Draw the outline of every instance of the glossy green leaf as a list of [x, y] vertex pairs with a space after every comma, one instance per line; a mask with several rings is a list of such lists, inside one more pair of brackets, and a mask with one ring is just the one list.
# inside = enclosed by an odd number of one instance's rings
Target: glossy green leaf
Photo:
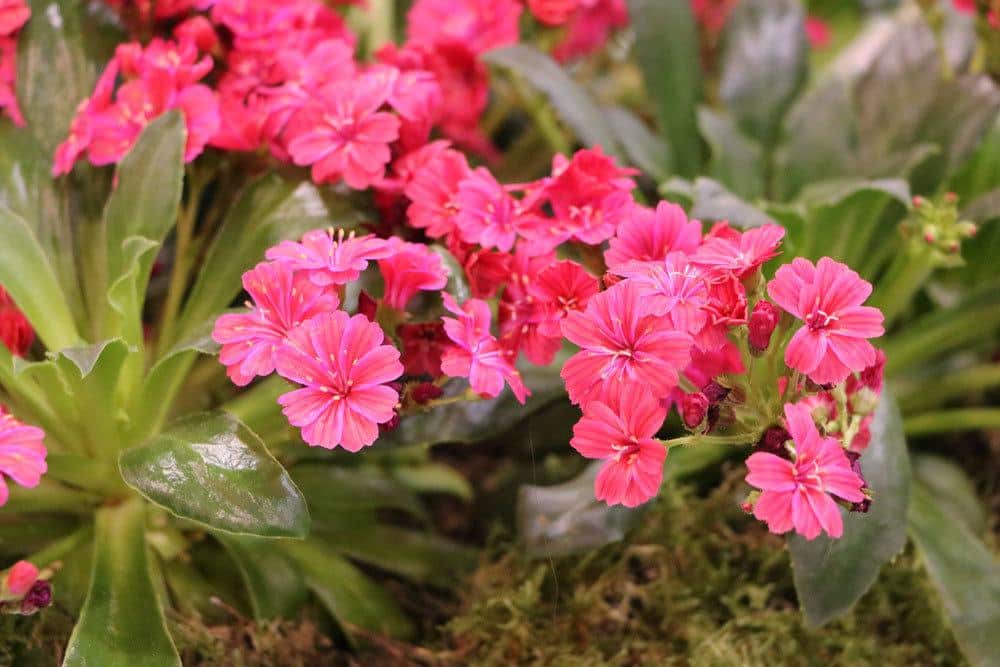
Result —
[[124, 451], [119, 458], [119, 467], [124, 481], [148, 499], [180, 517], [192, 520], [214, 529], [233, 533], [269, 537], [304, 537], [309, 531], [309, 515], [305, 500], [288, 474], [268, 451], [260, 438], [232, 416], [224, 413], [205, 413], [185, 417], [141, 446]]
[[429, 533], [383, 525], [378, 525], [351, 532], [339, 532], [329, 533], [317, 531], [316, 538], [339, 552], [356, 560], [405, 577], [414, 581], [444, 587], [453, 586], [457, 580], [472, 569], [476, 562], [476, 552], [472, 548]]
[[457, 402], [403, 418], [398, 429], [379, 438], [379, 442], [383, 447], [424, 445], [448, 442], [476, 442], [501, 434], [512, 428], [519, 422], [566, 393], [559, 373], [560, 363], [550, 367], [534, 367], [523, 370], [523, 379], [532, 392], [525, 405], [519, 404], [509, 389], [494, 399]]
[[203, 268], [192, 288], [181, 315], [178, 338], [185, 339], [205, 323], [213, 320], [228, 307], [241, 290], [241, 275], [264, 259], [265, 250], [283, 240], [297, 238], [310, 230], [331, 227], [353, 229], [371, 217], [369, 209], [358, 196], [334, 192], [305, 181], [289, 180], [274, 174], [269, 174], [248, 185], [229, 209], [203, 263]]
[[697, 28], [688, 0], [629, 0], [629, 13], [636, 36], [636, 56], [643, 75], [647, 96], [652, 100], [659, 122], [660, 131], [671, 148], [674, 168], [682, 177], [693, 177], [702, 167], [703, 151], [697, 125], [696, 110], [702, 95], [702, 77]]
[[622, 148], [627, 161], [641, 170], [654, 180], [659, 181], [667, 177], [671, 171], [672, 159], [670, 148], [664, 139], [657, 135], [635, 114], [624, 107], [616, 106], [609, 106], [604, 108], [605, 115]]
[[276, 618], [293, 618], [307, 598], [305, 580], [296, 562], [292, 559], [271, 540], [219, 533], [215, 536], [224, 546], [236, 564], [248, 592], [255, 620], [264, 621]]
[[939, 593], [957, 641], [971, 664], [977, 666], [994, 666], [1000, 657], [1000, 566], [995, 557], [962, 521], [956, 519], [939, 501], [933, 489], [917, 483], [914, 487], [911, 499], [909, 519], [910, 533], [918, 548], [928, 572]]
[[0, 282], [32, 323], [39, 337], [51, 351], [77, 345], [81, 340], [72, 314], [52, 264], [28, 221], [5, 207], [0, 206], [0, 268]]
[[94, 546], [94, 558], [90, 588], [79, 619], [67, 647], [63, 667], [152, 667], [181, 666], [180, 659], [165, 626], [164, 619], [151, 578], [145, 540], [145, 505], [136, 498], [116, 506], [103, 508], [97, 513]]
[[91, 19], [85, 15], [85, 4], [71, 0], [30, 0], [32, 17], [21, 30], [18, 39], [17, 72], [17, 98], [27, 123], [28, 130], [37, 137], [49, 156], [58, 143], [65, 139], [78, 104], [91, 94], [97, 75], [97, 62], [103, 67], [109, 54], [103, 49], [94, 49], [94, 42], [88, 39], [87, 33]]
[[873, 493], [873, 502], [869, 513], [854, 513], [841, 509], [844, 521], [844, 532], [840, 539], [832, 539], [823, 534], [810, 542], [796, 534], [788, 539], [797, 594], [808, 625], [817, 627], [847, 612], [867, 591], [877, 578], [882, 565], [901, 551], [906, 542], [906, 519], [910, 493], [911, 473], [899, 410], [892, 396], [885, 390], [870, 427], [871, 441], [861, 460], [862, 470]]
[[726, 22], [719, 89], [720, 97], [741, 127], [764, 145], [773, 145], [781, 119], [806, 77], [808, 47], [804, 25], [805, 13], [799, 0], [745, 0], [738, 4]]
[[698, 113], [699, 127], [711, 149], [708, 171], [711, 176], [727, 186], [735, 193], [743, 197], [756, 198], [764, 196], [766, 189], [765, 179], [766, 171], [763, 148], [759, 143], [743, 134], [730, 116], [702, 106]]
[[280, 546], [294, 558], [305, 574], [307, 585], [333, 617], [350, 633], [352, 625], [376, 632], [403, 637], [413, 635], [413, 626], [386, 591], [372, 581], [359, 570], [337, 554], [335, 550], [314, 539], [299, 542], [285, 542]]
[[184, 174], [183, 157], [186, 135], [184, 120], [180, 111], [171, 111], [154, 120], [145, 128], [134, 146], [119, 164], [117, 171], [118, 183], [108, 200], [104, 213], [104, 222], [107, 241], [108, 298], [114, 314], [102, 330], [121, 336], [134, 345], [142, 345], [142, 309], [151, 268], [157, 252], [177, 220]]
[[486, 62], [509, 69], [525, 80], [534, 88], [545, 94], [554, 109], [563, 120], [576, 134], [583, 143], [589, 146], [600, 145], [606, 153], [619, 156], [620, 150], [615, 135], [595, 101], [578, 83], [573, 80], [559, 64], [546, 54], [527, 44], [516, 44], [488, 52], [483, 57]]

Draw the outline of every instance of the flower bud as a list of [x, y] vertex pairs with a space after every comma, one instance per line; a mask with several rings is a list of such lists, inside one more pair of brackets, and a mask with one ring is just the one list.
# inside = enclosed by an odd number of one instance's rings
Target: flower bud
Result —
[[771, 338], [780, 318], [780, 313], [774, 305], [763, 299], [756, 303], [749, 319], [748, 326], [748, 338], [751, 351], [756, 354], [760, 354], [768, 348]]
[[21, 602], [21, 606], [20, 610], [22, 615], [30, 615], [51, 605], [52, 599], [52, 592], [51, 585], [48, 581], [42, 580], [38, 580], [33, 585]]
[[370, 322], [375, 322], [378, 303], [363, 290], [359, 293], [358, 300], [358, 313], [364, 315]]
[[21, 598], [27, 593], [35, 583], [39, 575], [39, 570], [35, 565], [27, 561], [21, 560], [16, 563], [9, 571], [5, 580], [3, 593], [4, 597]]
[[691, 430], [696, 429], [705, 419], [709, 406], [709, 399], [701, 392], [685, 394], [681, 400], [680, 409], [682, 419], [686, 427]]
[[702, 388], [702, 392], [708, 400], [710, 404], [714, 405], [720, 403], [727, 397], [731, 390], [715, 381], [712, 380]]
[[430, 382], [423, 382], [413, 387], [410, 391], [409, 396], [413, 403], [423, 405], [442, 396], [444, 392], [442, 388], [435, 384]]
[[787, 430], [779, 426], [772, 426], [765, 430], [755, 447], [760, 451], [770, 453], [786, 459], [789, 458], [789, 453], [783, 444], [791, 437]]

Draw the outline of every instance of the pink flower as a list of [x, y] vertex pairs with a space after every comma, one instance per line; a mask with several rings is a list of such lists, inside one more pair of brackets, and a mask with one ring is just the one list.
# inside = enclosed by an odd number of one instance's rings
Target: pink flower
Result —
[[631, 262], [661, 262], [671, 252], [693, 253], [701, 242], [702, 226], [698, 220], [689, 220], [683, 209], [678, 205], [663, 201], [657, 205], [655, 211], [636, 205], [631, 216], [620, 224], [605, 254], [605, 258], [608, 268], [614, 271]]
[[561, 336], [561, 328], [559, 322], [573, 312], [583, 311], [592, 297], [599, 292], [599, 284], [596, 278], [589, 273], [579, 264], [570, 260], [563, 260], [544, 268], [529, 288], [530, 296], [544, 306], [548, 315], [541, 328], [544, 334], [557, 337]]
[[398, 310], [404, 310], [408, 302], [418, 291], [439, 290], [445, 287], [448, 277], [440, 256], [431, 250], [425, 245], [405, 242], [396, 237], [391, 237], [387, 244], [392, 254], [378, 262], [385, 286], [384, 300], [387, 305]]
[[11, 36], [23, 26], [31, 16], [31, 10], [23, 0], [0, 0], [0, 36]]
[[771, 532], [781, 534], [793, 529], [811, 541], [824, 530], [833, 538], [839, 538], [843, 531], [841, 514], [832, 494], [851, 502], [861, 502], [865, 497], [861, 490], [864, 483], [852, 470], [851, 465], [843, 449], [835, 439], [822, 437], [815, 426], [808, 406], [800, 404], [786, 404], [784, 409], [788, 428], [795, 446], [794, 461], [789, 461], [774, 454], [762, 452], [753, 453], [747, 460], [748, 475], [745, 480], [762, 491], [754, 507], [754, 514], [758, 519], [766, 521]]
[[486, 168], [479, 167], [459, 183], [456, 201], [458, 212], [454, 220], [462, 239], [469, 243], [477, 243], [485, 248], [496, 248], [503, 252], [511, 251], [517, 236], [517, 229], [521, 213], [519, 204], [493, 176]]
[[519, 244], [516, 252], [512, 259], [506, 283], [498, 309], [502, 345], [512, 360], [516, 360], [522, 351], [530, 362], [537, 365], [549, 365], [562, 344], [560, 331], [549, 324], [551, 314], [545, 304], [535, 299], [531, 293], [532, 284], [544, 268], [552, 265], [555, 260], [554, 253], [535, 254], [526, 250], [524, 244]]
[[354, 453], [372, 444], [378, 436], [378, 425], [392, 420], [399, 397], [398, 392], [386, 384], [398, 378], [403, 372], [399, 351], [391, 345], [383, 344], [384, 336], [382, 329], [361, 315], [350, 316], [341, 310], [319, 315], [293, 330], [279, 352], [276, 365], [279, 375], [305, 386], [278, 398], [291, 425], [301, 427], [303, 439], [309, 444], [330, 449], [340, 446]]
[[648, 313], [664, 316], [675, 329], [695, 335], [703, 329], [708, 321], [709, 287], [705, 274], [696, 267], [689, 263], [688, 258], [681, 253], [672, 253], [660, 264], [633, 264], [620, 268], [619, 272], [629, 277], [628, 282], [634, 284], [643, 300], [643, 306]]
[[690, 360], [692, 340], [689, 335], [673, 330], [665, 317], [651, 315], [638, 287], [630, 281], [624, 281], [593, 297], [584, 312], [571, 312], [562, 322], [562, 330], [565, 337], [580, 347], [580, 351], [567, 361], [561, 372], [572, 403], [584, 405], [592, 400], [607, 400], [630, 384], [639, 384], [658, 400], [667, 396], [678, 383], [678, 373]]
[[424, 229], [430, 238], [439, 238], [451, 232], [455, 227], [455, 217], [459, 209], [457, 201], [460, 183], [471, 173], [465, 155], [450, 148], [439, 152], [426, 162], [421, 170], [415, 172], [411, 181], [404, 187], [404, 192], [411, 202], [407, 212], [410, 225], [419, 229]]
[[562, 25], [576, 12], [580, 4], [580, 0], [527, 0], [528, 7], [534, 17], [542, 23], [553, 26]]
[[268, 250], [265, 255], [267, 259], [287, 263], [292, 269], [306, 271], [311, 281], [318, 286], [342, 285], [357, 279], [367, 267], [369, 261], [383, 259], [394, 253], [386, 241], [371, 234], [357, 237], [353, 231], [346, 235], [343, 229], [339, 229], [335, 238], [326, 230], [313, 230], [304, 235], [301, 243], [284, 241]]
[[766, 290], [775, 304], [806, 323], [793, 336], [785, 352], [785, 364], [806, 374], [817, 384], [840, 383], [853, 371], [861, 371], [875, 362], [877, 353], [867, 339], [883, 335], [883, 316], [878, 309], [861, 305], [871, 293], [873, 287], [845, 265], [824, 256], [815, 267], [810, 261], [800, 258], [779, 268]]
[[666, 411], [657, 399], [641, 386], [632, 384], [626, 386], [621, 392], [609, 395], [606, 401], [592, 401], [584, 407], [583, 416], [575, 426], [571, 446], [585, 457], [606, 461], [595, 479], [595, 497], [611, 505], [618, 504], [635, 507], [649, 500], [658, 493], [662, 480], [664, 462], [667, 454], [665, 446], [654, 437], [666, 418]]
[[315, 105], [308, 110], [309, 129], [294, 136], [288, 143], [288, 150], [296, 165], [312, 165], [312, 179], [319, 183], [342, 178], [352, 188], [363, 190], [381, 179], [391, 158], [389, 145], [399, 137], [400, 120], [393, 114], [377, 110], [388, 100], [391, 90], [383, 80], [362, 80], [333, 84], [324, 89], [320, 105]]
[[39, 575], [39, 570], [35, 565], [28, 561], [20, 560], [13, 565], [8, 572], [4, 584], [4, 588], [1, 593], [4, 597], [21, 598], [25, 596], [37, 580]]
[[810, 15], [805, 19], [805, 28], [808, 41], [811, 47], [815, 49], [823, 49], [830, 45], [831, 37], [831, 29], [828, 22], [816, 16]]
[[571, 19], [568, 24], [565, 38], [555, 47], [553, 54], [556, 59], [563, 62], [592, 53], [604, 46], [612, 30], [628, 25], [629, 18], [625, 0], [580, 0], [581, 8]]
[[450, 294], [442, 293], [445, 308], [458, 318], [442, 317], [446, 334], [456, 344], [442, 354], [441, 369], [444, 374], [453, 377], [468, 377], [472, 389], [484, 397], [496, 397], [502, 392], [505, 380], [510, 387], [518, 401], [523, 404], [529, 393], [518, 372], [511, 363], [497, 340], [490, 332], [491, 313], [487, 303], [477, 299], [468, 299], [460, 307]]
[[723, 234], [720, 229], [713, 229], [713, 236], [708, 237], [692, 258], [692, 262], [707, 269], [714, 274], [723, 273], [732, 273], [742, 279], [754, 272], [763, 264], [778, 254], [777, 249], [785, 234], [784, 228], [775, 225], [767, 224], [733, 235]]
[[516, 43], [519, 35], [518, 22], [523, 7], [514, 0], [416, 0], [408, 14], [408, 38], [415, 43], [460, 42], [467, 45], [476, 53], [482, 53], [494, 48]]
[[29, 321], [12, 300], [4, 288], [0, 285], [0, 345], [5, 345], [14, 356], [24, 356], [30, 348], [35, 338], [35, 332]]
[[41, 476], [47, 471], [46, 458], [47, 451], [44, 444], [45, 432], [41, 429], [21, 423], [0, 406], [0, 505], [6, 504], [10, 494], [5, 478], [10, 478], [22, 487], [33, 488], [39, 484]]
[[214, 340], [222, 345], [219, 359], [227, 368], [227, 374], [237, 386], [245, 386], [258, 376], [265, 376], [274, 372], [278, 351], [292, 329], [314, 316], [337, 308], [340, 302], [334, 293], [311, 282], [305, 273], [295, 273], [289, 265], [279, 262], [263, 262], [243, 275], [243, 286], [254, 301], [248, 313], [226, 314], [218, 318], [212, 336]]

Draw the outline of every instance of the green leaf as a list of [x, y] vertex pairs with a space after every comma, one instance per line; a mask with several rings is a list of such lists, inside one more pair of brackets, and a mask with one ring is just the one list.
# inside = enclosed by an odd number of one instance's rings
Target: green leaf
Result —
[[600, 145], [606, 153], [617, 156], [621, 154], [615, 135], [596, 103], [588, 93], [564, 71], [562, 67], [548, 55], [526, 44], [516, 44], [488, 52], [482, 56], [486, 62], [506, 68], [525, 79], [532, 87], [545, 94], [554, 109], [568, 126], [575, 132], [582, 142], [589, 146]]
[[647, 95], [653, 102], [659, 122], [660, 132], [671, 148], [674, 168], [683, 177], [692, 177], [699, 172], [702, 165], [703, 154], [697, 126], [696, 111], [702, 93], [702, 76], [697, 29], [688, 0], [629, 0], [629, 12], [636, 35], [636, 56], [643, 75]]
[[123, 480], [148, 499], [176, 515], [224, 532], [267, 537], [303, 537], [308, 533], [310, 521], [305, 500], [288, 474], [268, 451], [260, 438], [232, 416], [224, 413], [206, 413], [185, 417], [143, 445], [123, 452], [118, 461]]
[[657, 182], [667, 177], [671, 170], [672, 162], [670, 147], [662, 138], [653, 133], [639, 117], [629, 110], [619, 106], [605, 106], [604, 112], [608, 121], [620, 144], [629, 163], [640, 169]]
[[699, 177], [692, 184], [680, 179], [671, 179], [660, 186], [660, 193], [667, 197], [676, 198], [678, 194], [692, 203], [689, 213], [691, 217], [707, 221], [726, 220], [736, 227], [748, 228], [776, 222], [769, 215], [727, 190], [723, 185], [712, 179]]
[[373, 582], [369, 578], [330, 548], [315, 539], [299, 542], [284, 542], [280, 546], [295, 559], [305, 574], [307, 585], [333, 617], [343, 625], [354, 625], [372, 631], [402, 637], [412, 636], [413, 626], [385, 590]]
[[996, 666], [1000, 652], [1000, 566], [994, 556], [963, 522], [955, 519], [940, 502], [934, 490], [918, 482], [914, 486], [910, 504], [909, 523], [910, 532], [929, 574], [939, 593], [957, 641], [971, 664], [977, 666]]
[[27, 122], [27, 129], [37, 137], [48, 155], [52, 155], [56, 145], [67, 136], [70, 124], [79, 102], [90, 95], [97, 77], [97, 63], [103, 66], [110, 54], [107, 49], [100, 48], [86, 35], [94, 20], [85, 16], [85, 4], [72, 0], [30, 0], [32, 17], [19, 33], [17, 63], [17, 100]]
[[222, 543], [236, 564], [248, 592], [255, 620], [260, 622], [276, 618], [293, 618], [308, 597], [305, 580], [296, 562], [283, 551], [275, 546], [275, 542], [271, 540], [218, 533], [214, 536]]
[[178, 339], [189, 338], [192, 332], [215, 318], [225, 310], [242, 289], [241, 275], [264, 259], [265, 250], [283, 240], [296, 238], [313, 229], [331, 227], [351, 229], [370, 218], [367, 207], [354, 195], [332, 192], [305, 181], [287, 180], [275, 174], [269, 174], [248, 185], [229, 209], [203, 263], [203, 267], [184, 306], [178, 328]]
[[477, 442], [504, 433], [512, 428], [519, 422], [565, 394], [565, 389], [559, 374], [559, 362], [550, 367], [533, 367], [522, 370], [523, 379], [533, 393], [522, 407], [509, 390], [505, 390], [500, 396], [494, 399], [457, 402], [403, 418], [397, 429], [379, 438], [381, 447], [426, 445], [447, 442]]
[[453, 586], [458, 578], [472, 569], [476, 561], [476, 552], [472, 548], [429, 533], [383, 525], [377, 525], [353, 531], [331, 533], [317, 532], [316, 539], [327, 543], [330, 547], [349, 557], [418, 582], [443, 587]]
[[446, 270], [448, 275], [448, 281], [444, 289], [455, 298], [458, 303], [462, 303], [471, 297], [470, 291], [463, 267], [461, 265], [450, 251], [446, 248], [437, 244], [431, 244], [430, 249], [441, 257], [442, 263]]
[[401, 510], [421, 519], [429, 519], [423, 504], [415, 493], [376, 468], [370, 467], [348, 468], [325, 464], [306, 463], [297, 465], [290, 470], [291, 476], [308, 501], [316, 525], [329, 519], [336, 521], [339, 516], [373, 511], [380, 508]]
[[184, 174], [183, 157], [186, 135], [184, 120], [179, 111], [170, 111], [153, 121], [145, 128], [134, 146], [119, 164], [117, 171], [118, 183], [108, 200], [104, 213], [105, 232], [107, 236], [108, 300], [115, 314], [102, 330], [114, 335], [121, 335], [130, 343], [141, 346], [143, 340], [142, 309], [151, 268], [157, 252], [166, 237], [177, 221]]
[[518, 532], [528, 554], [534, 557], [565, 555], [595, 548], [622, 539], [627, 529], [639, 515], [639, 511], [618, 505], [610, 506], [594, 498], [594, 481], [604, 463], [594, 461], [579, 476], [562, 484], [551, 486], [522, 485], [519, 489], [516, 508]]
[[456, 470], [448, 465], [436, 463], [426, 463], [428, 464], [400, 466], [391, 470], [392, 477], [406, 488], [417, 493], [438, 493], [450, 495], [469, 502], [474, 494], [471, 486], [468, 480]]
[[699, 127], [711, 149], [711, 157], [708, 168], [709, 174], [729, 187], [737, 194], [750, 198], [762, 197], [765, 193], [765, 164], [763, 147], [754, 140], [744, 135], [729, 116], [702, 106], [698, 113]]
[[81, 341], [73, 316], [54, 269], [28, 221], [0, 205], [0, 269], [0, 282], [5, 288], [32, 324], [38, 336], [50, 350], [58, 350], [76, 345]]
[[774, 145], [782, 117], [806, 77], [808, 48], [804, 23], [806, 14], [798, 0], [745, 0], [738, 4], [726, 24], [719, 95], [741, 127], [764, 145]]
[[938, 506], [944, 511], [950, 514], [953, 520], [964, 523], [972, 533], [981, 534], [986, 530], [988, 519], [986, 510], [978, 497], [973, 483], [960, 466], [943, 457], [929, 454], [920, 454], [913, 458], [914, 477], [923, 488], [932, 493]]
[[861, 460], [862, 469], [874, 498], [869, 513], [852, 513], [842, 509], [844, 532], [840, 539], [832, 539], [823, 534], [809, 542], [797, 534], [788, 539], [794, 573], [795, 586], [808, 626], [817, 627], [847, 612], [867, 591], [877, 578], [882, 565], [901, 551], [906, 542], [906, 516], [910, 493], [911, 473], [899, 410], [889, 391], [884, 391], [870, 427], [871, 441]]
[[164, 619], [151, 578], [145, 541], [145, 506], [137, 498], [113, 507], [107, 507], [97, 512], [93, 567], [90, 588], [79, 619], [67, 647], [63, 667], [146, 667], [181, 666], [181, 661], [166, 629]]

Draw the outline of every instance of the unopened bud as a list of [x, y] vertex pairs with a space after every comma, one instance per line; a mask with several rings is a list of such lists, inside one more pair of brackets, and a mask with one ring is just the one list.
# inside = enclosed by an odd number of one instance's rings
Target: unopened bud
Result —
[[13, 565], [7, 575], [4, 584], [3, 597], [20, 598], [28, 592], [35, 583], [39, 575], [39, 569], [33, 564], [27, 561], [21, 560]]
[[788, 459], [790, 455], [784, 443], [791, 438], [787, 430], [779, 426], [772, 426], [765, 430], [760, 439], [756, 444], [756, 448], [760, 451], [770, 453]]
[[358, 313], [364, 315], [369, 321], [374, 322], [376, 318], [377, 307], [378, 305], [376, 301], [363, 290], [359, 293], [358, 300]]
[[691, 430], [695, 429], [704, 421], [709, 408], [709, 400], [702, 392], [697, 392], [684, 395], [681, 401], [681, 413], [682, 419], [686, 427]]
[[768, 348], [771, 338], [780, 318], [780, 313], [776, 307], [768, 301], [762, 299], [756, 303], [748, 321], [748, 339], [751, 351], [756, 354], [760, 354]]
[[919, 195], [912, 196], [912, 202], [914, 206], [919, 207], [923, 206], [927, 200], [923, 197]]
[[923, 237], [924, 241], [928, 244], [932, 244], [936, 243], [937, 239], [937, 234], [933, 227], [926, 227], [923, 233]]
[[950, 191], [945, 193], [944, 200], [949, 203], [956, 203], [958, 199], [957, 194]]
[[23, 599], [21, 603], [21, 613], [24, 615], [30, 615], [51, 605], [52, 599], [52, 592], [51, 585], [48, 581], [40, 580], [35, 582]]
[[971, 222], [965, 221], [957, 223], [956, 227], [959, 235], [964, 238], [971, 238], [975, 236], [978, 230], [977, 225]]
[[415, 403], [419, 405], [423, 405], [442, 396], [444, 392], [442, 388], [435, 384], [430, 382], [423, 382], [413, 387], [410, 391], [409, 397]]

